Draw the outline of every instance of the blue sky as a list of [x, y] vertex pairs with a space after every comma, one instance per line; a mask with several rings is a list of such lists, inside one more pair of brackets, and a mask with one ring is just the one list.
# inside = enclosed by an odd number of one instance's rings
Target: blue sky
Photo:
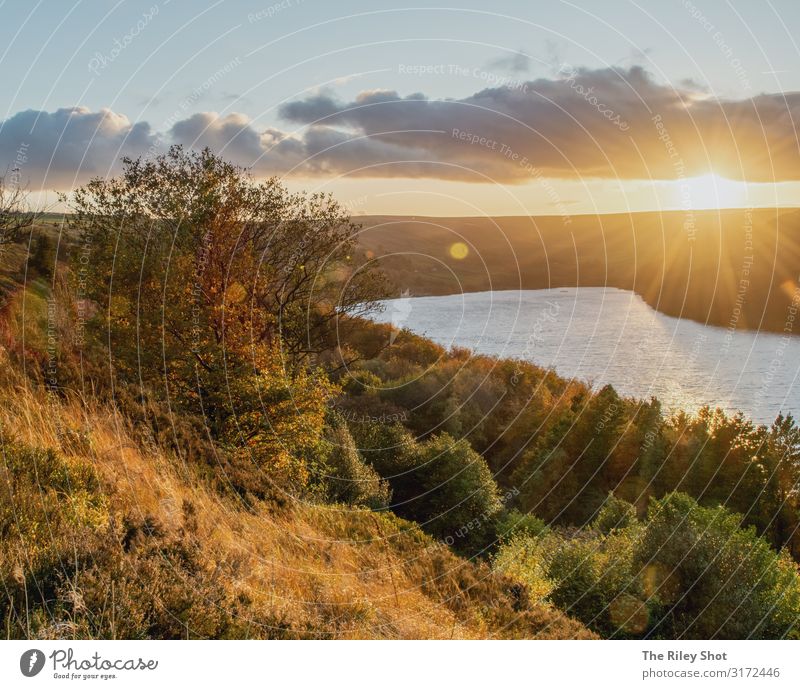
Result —
[[437, 8], [441, 3], [414, 2], [414, 7], [398, 9], [386, 1], [360, 2], [208, 0], [114, 1], [0, 0], [0, 68], [5, 88], [0, 93], [0, 123], [27, 109], [49, 113], [80, 106], [92, 112], [108, 109], [134, 123], [146, 123], [152, 133], [165, 134], [178, 121], [200, 112], [242, 113], [253, 130], [272, 128], [294, 134], [308, 122], [287, 123], [280, 115], [281, 106], [324, 92], [347, 104], [366, 91], [391, 90], [403, 98], [420, 93], [428, 99], [464, 99], [505, 79], [507, 84], [555, 78], [564, 63], [589, 70], [644, 68], [654, 83], [737, 101], [763, 93], [800, 92], [800, 57], [795, 39], [800, 22], [800, 4], [793, 0], [751, 2], [716, 0], [687, 0], [580, 2], [460, 2], [456, 8]]
[[[5, 82], [15, 86], [0, 93], [0, 107], [6, 115], [25, 108], [53, 109], [70, 105], [106, 107], [157, 122], [166, 120], [183, 97], [230, 61], [239, 58], [244, 64], [204, 98], [204, 106], [244, 110], [266, 122], [274, 122], [274, 104], [315, 85], [374, 70], [336, 89], [346, 98], [363, 89], [392, 87], [402, 93], [422, 92], [438, 97], [462, 97], [484, 85], [469, 74], [457, 79], [398, 74], [400, 64], [447, 63], [472, 70], [524, 49], [532, 58], [528, 77], [550, 76], [553, 59], [589, 67], [640, 63], [672, 83], [689, 78], [721, 95], [746, 96], [761, 92], [800, 90], [799, 55], [790, 27], [800, 27], [800, 2], [692, 2], [715, 27], [742, 62], [750, 88], [700, 21], [694, 19], [681, 0], [581, 2], [459, 2], [459, 9], [437, 10], [441, 3], [414, 2], [420, 9], [395, 9], [397, 3], [307, 0], [281, 3], [248, 0], [143, 2], [92, 0], [72, 3], [61, 0], [6, 0], [1, 4], [0, 45], [7, 47], [1, 63]], [[159, 13], [98, 77], [86, 67], [95, 54], [112, 55], [115, 37], [121, 41], [154, 6]]]

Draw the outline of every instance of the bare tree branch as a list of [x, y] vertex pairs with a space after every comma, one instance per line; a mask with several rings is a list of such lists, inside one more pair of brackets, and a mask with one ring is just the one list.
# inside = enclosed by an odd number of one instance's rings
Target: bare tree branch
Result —
[[6, 184], [6, 177], [0, 177], [0, 246], [18, 242], [25, 230], [36, 222], [38, 214], [31, 210], [28, 200], [28, 191], [14, 184]]

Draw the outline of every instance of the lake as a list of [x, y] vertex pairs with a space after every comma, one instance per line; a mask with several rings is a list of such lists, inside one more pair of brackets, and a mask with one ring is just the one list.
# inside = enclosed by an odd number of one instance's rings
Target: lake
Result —
[[800, 338], [760, 332], [734, 331], [667, 316], [655, 311], [633, 292], [611, 288], [559, 289], [487, 292], [431, 297], [407, 297], [384, 302], [384, 311], [373, 315], [373, 319], [421, 334], [444, 346], [466, 347], [477, 353], [528, 360], [566, 377], [587, 381], [597, 388], [610, 383], [622, 394], [640, 398], [659, 397], [666, 410], [681, 408], [691, 412], [705, 404], [731, 412], [742, 411], [757, 422], [770, 423], [779, 412], [800, 414]]

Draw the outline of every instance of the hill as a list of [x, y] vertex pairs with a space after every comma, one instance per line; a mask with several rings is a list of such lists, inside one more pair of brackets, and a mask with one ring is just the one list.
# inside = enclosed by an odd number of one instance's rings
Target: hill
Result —
[[216, 491], [172, 453], [141, 439], [141, 433], [115, 407], [75, 395], [60, 400], [17, 374], [4, 349], [0, 347], [0, 543], [0, 578], [4, 587], [0, 613], [6, 638], [593, 638], [592, 633], [551, 606], [525, 601], [513, 580], [491, 571], [488, 564], [461, 559], [414, 524], [391, 515], [335, 505], [295, 502], [249, 505]]
[[[603, 285], [636, 291], [652, 307], [667, 314], [727, 328], [762, 329], [779, 332], [792, 327], [790, 308], [800, 299], [800, 209], [728, 210], [719, 211], [661, 212], [563, 217], [559, 216], [472, 218], [366, 216], [357, 218], [362, 227], [358, 241], [368, 256], [376, 256], [398, 291], [407, 289], [415, 296], [481, 291]], [[468, 254], [462, 258], [463, 250], [450, 253], [455, 243], [466, 244]]]
[[152, 160], [126, 161], [122, 177], [92, 182], [74, 193], [68, 231], [56, 243], [52, 226], [29, 228], [1, 250], [0, 391], [0, 624], [8, 638], [591, 638], [796, 638], [800, 616], [800, 431], [790, 416], [765, 427], [703, 407], [696, 415], [662, 413], [659, 401], [622, 398], [610, 385], [598, 390], [523, 361], [478, 356], [361, 318], [387, 287], [351, 240], [352, 226], [342, 207], [326, 195], [291, 195], [276, 179], [260, 182], [210, 152], [174, 149]]

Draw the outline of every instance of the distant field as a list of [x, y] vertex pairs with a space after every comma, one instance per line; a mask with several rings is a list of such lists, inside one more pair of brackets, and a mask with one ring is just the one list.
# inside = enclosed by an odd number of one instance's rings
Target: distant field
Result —
[[800, 325], [793, 325], [794, 309], [800, 299], [800, 209], [761, 209], [750, 211], [735, 209], [687, 213], [676, 211], [572, 217], [567, 223], [562, 217], [443, 218], [370, 216], [357, 218], [362, 227], [359, 242], [368, 255], [376, 255], [398, 293], [407, 289], [413, 296], [496, 290], [605, 285], [637, 291], [647, 303], [664, 313], [724, 327], [800, 332]]

